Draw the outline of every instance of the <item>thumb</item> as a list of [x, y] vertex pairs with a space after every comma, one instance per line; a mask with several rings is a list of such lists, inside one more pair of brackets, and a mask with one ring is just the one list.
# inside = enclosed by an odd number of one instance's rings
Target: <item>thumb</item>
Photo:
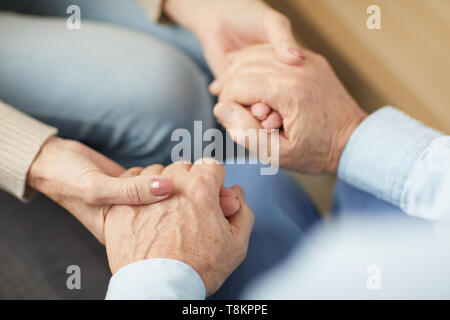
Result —
[[107, 204], [112, 205], [116, 204], [121, 205], [141, 205], [154, 203], [165, 199], [171, 195], [174, 189], [174, 186], [171, 180], [161, 176], [140, 176], [125, 178], [116, 178], [101, 174], [97, 176], [91, 186], [90, 194], [89, 198], [93, 204]]
[[214, 114], [221, 125], [228, 129], [261, 129], [260, 123], [252, 114], [249, 109], [239, 104], [232, 102], [220, 102], [215, 106], [214, 110]]
[[227, 131], [227, 132], [233, 141], [247, 149], [253, 152], [258, 152], [258, 145], [253, 144], [251, 139], [247, 139], [247, 134], [253, 135], [259, 140], [258, 130], [262, 129], [261, 124], [252, 114], [248, 108], [246, 108], [239, 104], [232, 102], [224, 102], [222, 103], [218, 103], [214, 109], [214, 113], [218, 121]]
[[235, 235], [238, 242], [243, 245], [248, 245], [248, 243], [255, 219], [253, 213], [246, 202], [243, 189], [239, 186], [234, 186], [230, 189], [233, 190], [237, 197], [241, 205], [240, 210], [232, 216], [228, 218], [230, 225], [234, 227], [233, 231]]
[[240, 210], [240, 203], [236, 195], [233, 190], [226, 188], [222, 187], [222, 188], [219, 195], [220, 199], [220, 205], [222, 209], [224, 216], [227, 217], [231, 216]]
[[297, 43], [294, 37], [289, 19], [285, 16], [278, 13], [269, 17], [265, 25], [266, 33], [268, 40], [273, 46], [278, 59], [282, 62], [287, 64], [298, 65], [303, 64], [306, 59], [302, 52], [301, 48]]
[[211, 95], [215, 96], [219, 96], [222, 90], [222, 83], [217, 79], [215, 79], [209, 86], [208, 88]]

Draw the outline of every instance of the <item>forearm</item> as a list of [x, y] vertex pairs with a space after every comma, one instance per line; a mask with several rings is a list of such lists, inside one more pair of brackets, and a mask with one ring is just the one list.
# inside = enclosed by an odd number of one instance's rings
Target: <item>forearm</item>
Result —
[[448, 195], [450, 191], [450, 138], [425, 126], [419, 122], [392, 108], [383, 108], [367, 118], [355, 131], [350, 138], [340, 159], [338, 173], [339, 177], [354, 186], [399, 207], [408, 214], [428, 219], [439, 220], [450, 218], [450, 201]]
[[29, 196], [30, 191], [27, 187], [27, 176], [31, 165], [46, 140], [57, 133], [57, 129], [46, 125], [7, 105], [0, 101], [0, 189], [4, 190], [23, 200]]

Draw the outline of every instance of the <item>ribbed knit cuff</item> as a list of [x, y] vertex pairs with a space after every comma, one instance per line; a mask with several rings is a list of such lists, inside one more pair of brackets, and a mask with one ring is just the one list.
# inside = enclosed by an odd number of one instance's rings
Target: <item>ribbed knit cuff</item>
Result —
[[31, 189], [27, 187], [27, 175], [30, 167], [45, 141], [50, 137], [57, 134], [57, 129], [46, 125], [7, 105], [0, 101], [0, 189], [5, 190], [23, 201], [29, 199], [32, 193]]

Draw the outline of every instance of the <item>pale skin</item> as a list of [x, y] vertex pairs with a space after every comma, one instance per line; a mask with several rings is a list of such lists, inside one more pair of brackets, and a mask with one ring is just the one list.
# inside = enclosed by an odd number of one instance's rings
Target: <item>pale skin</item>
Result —
[[[57, 137], [51, 137], [46, 142], [33, 162], [28, 174], [28, 184], [35, 189], [46, 195], [74, 215], [100, 242], [104, 244], [104, 223], [107, 211], [113, 204], [134, 205], [151, 204], [168, 198], [172, 193], [174, 189], [173, 183], [169, 178], [156, 175], [143, 174], [138, 176], [122, 177], [126, 171], [123, 167], [92, 149], [76, 141], [62, 139]], [[233, 190], [222, 188], [220, 194], [220, 203], [223, 208], [223, 215], [229, 216], [235, 213], [240, 205]]]
[[[251, 45], [263, 43], [269, 43], [273, 45], [276, 57], [279, 61], [288, 65], [302, 65], [306, 59], [301, 48], [296, 41], [293, 34], [290, 21], [286, 16], [271, 8], [261, 0], [164, 0], [164, 12], [178, 23], [193, 32], [201, 42], [207, 62], [216, 77], [220, 77], [228, 67], [233, 54]], [[260, 103], [250, 107], [251, 111], [257, 119], [261, 120], [262, 126], [267, 129], [276, 129], [282, 125], [282, 119], [278, 112], [267, 105]], [[217, 94], [215, 83], [211, 83], [210, 90], [213, 94]]]
[[[214, 73], [218, 76], [228, 67], [229, 56], [250, 45], [262, 42], [270, 42], [275, 46], [277, 59], [286, 64], [297, 65], [303, 64], [305, 58], [300, 47], [295, 41], [289, 21], [285, 16], [269, 7], [260, 0], [165, 0], [164, 11], [174, 20], [195, 33], [202, 43], [209, 64]], [[125, 181], [117, 178], [126, 170], [122, 167], [86, 146], [74, 141], [52, 138], [47, 142], [31, 167], [28, 178], [28, 184], [53, 199], [70, 211], [77, 208], [78, 204], [89, 208], [117, 204], [150, 204], [164, 199], [171, 193], [166, 190], [166, 194], [153, 194], [150, 188], [152, 177], [140, 177]], [[262, 121], [262, 126], [268, 128], [278, 128], [281, 124], [281, 116], [268, 106], [260, 103], [251, 108], [258, 119]], [[230, 190], [224, 189], [224, 211], [227, 216], [238, 206]], [[73, 214], [90, 225], [92, 218], [81, 218], [78, 213]], [[235, 13], [248, 12], [243, 18]]]
[[[340, 155], [351, 134], [366, 116], [342, 85], [327, 62], [322, 56], [306, 50], [307, 62], [302, 66], [292, 67], [278, 61], [271, 45], [260, 45], [245, 50], [235, 57], [227, 72], [219, 80], [221, 95], [215, 113], [221, 123], [227, 128], [260, 129], [262, 124], [245, 106], [263, 102], [269, 104], [278, 110], [283, 118], [283, 128], [280, 161], [283, 166], [301, 172], [313, 173], [326, 172], [335, 173]], [[244, 200], [239, 187], [232, 188], [238, 196], [242, 208], [236, 214], [226, 219], [219, 211], [218, 197], [225, 173], [220, 165], [183, 165], [178, 164], [165, 168], [154, 166], [149, 168], [150, 173], [166, 176], [172, 179], [178, 192], [168, 199], [157, 204], [137, 207], [113, 206], [107, 216], [105, 227], [106, 243], [110, 265], [113, 272], [135, 261], [152, 258], [169, 258], [187, 263], [197, 271], [204, 282], [208, 295], [213, 294], [242, 261], [247, 251], [250, 232], [253, 225], [253, 215]]]
[[311, 51], [303, 49], [306, 60], [302, 66], [289, 66], [278, 61], [272, 45], [257, 45], [243, 50], [234, 56], [233, 61], [227, 70], [217, 81], [220, 102], [216, 105], [214, 112], [219, 122], [227, 129], [262, 129], [262, 124], [244, 107], [260, 103], [265, 103], [278, 111], [283, 120], [283, 129], [280, 135], [280, 165], [285, 168], [307, 174], [329, 173], [336, 174], [340, 157], [347, 142], [354, 130], [367, 116], [352, 97], [348, 93], [325, 58]]
[[199, 161], [194, 164], [174, 164], [165, 168], [159, 165], [154, 165], [147, 168], [129, 171], [123, 176], [156, 175], [167, 177], [173, 181], [175, 190], [172, 196], [166, 200], [156, 204], [143, 206], [112, 206], [107, 212], [104, 229], [108, 258], [112, 274], [127, 265], [136, 261], [154, 258], [166, 258], [181, 261], [191, 266], [203, 280], [207, 296], [216, 292], [231, 273], [236, 269], [246, 256], [250, 234], [254, 223], [254, 216], [245, 201], [243, 190], [238, 186], [230, 188], [237, 196], [240, 205], [238, 211], [232, 216], [225, 218], [220, 205], [220, 194], [225, 176], [225, 170], [221, 164], [206, 164]]
[[[128, 171], [82, 144], [53, 137], [44, 146], [33, 164], [29, 174], [29, 184], [50, 197], [73, 213], [106, 246], [110, 266], [113, 273], [126, 265], [143, 259], [168, 258], [184, 262], [191, 266], [202, 278], [208, 296], [214, 293], [245, 258], [254, 218], [246, 203], [241, 187], [222, 188], [225, 174], [223, 167], [217, 164], [175, 164], [165, 168], [156, 164], [145, 169], [133, 168]], [[289, 24], [280, 15], [257, 0], [166, 0], [164, 9], [171, 17], [194, 32], [202, 43], [209, 63], [218, 79], [210, 89], [220, 95], [220, 101], [213, 112], [225, 128], [257, 129], [283, 126], [280, 143], [280, 162], [283, 167], [305, 173], [336, 173], [340, 156], [352, 132], [367, 116], [347, 92], [323, 57], [305, 49], [300, 49], [293, 39]], [[153, 178], [165, 179], [171, 187], [156, 195], [150, 187]], [[235, 13], [240, 10], [254, 13], [242, 20]], [[281, 124], [271, 118], [275, 110]], [[235, 204], [224, 205], [224, 198], [231, 200]], [[269, 45], [257, 45], [267, 41]]]

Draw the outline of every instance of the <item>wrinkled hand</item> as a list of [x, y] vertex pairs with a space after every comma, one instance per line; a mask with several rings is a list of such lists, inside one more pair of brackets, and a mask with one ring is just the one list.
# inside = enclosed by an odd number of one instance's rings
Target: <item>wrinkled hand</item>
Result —
[[324, 57], [305, 49], [303, 51], [306, 57], [304, 66], [289, 66], [278, 61], [272, 45], [260, 45], [243, 50], [239, 55], [235, 55], [234, 60], [223, 76], [218, 79], [218, 90], [221, 94], [219, 104], [215, 107], [214, 112], [219, 122], [227, 129], [261, 129], [261, 123], [253, 117], [249, 110], [243, 107], [263, 102], [279, 112], [283, 120], [283, 129], [280, 133], [280, 166], [300, 172], [312, 174], [325, 172], [336, 173], [340, 156], [349, 138], [354, 130], [367, 115], [347, 92]]
[[[295, 40], [289, 19], [260, 0], [166, 0], [164, 9], [166, 13], [179, 23], [193, 32], [198, 38], [203, 46], [205, 57], [212, 71], [216, 77], [220, 77], [229, 65], [233, 54], [249, 46], [262, 43], [271, 43], [275, 49], [275, 53], [280, 62], [295, 65], [301, 65], [305, 58], [300, 47]], [[278, 129], [282, 124], [281, 115], [263, 102], [249, 107], [254, 116], [262, 122], [263, 129]], [[214, 95], [218, 95], [217, 85], [214, 81], [210, 87], [210, 92]]]
[[194, 33], [199, 39], [202, 44], [208, 64], [216, 76], [220, 76], [228, 66], [228, 54], [254, 44], [270, 42], [276, 49], [276, 56], [282, 62], [289, 64], [302, 64], [304, 58], [301, 50], [294, 38], [288, 18], [270, 7], [260, 0], [166, 0], [164, 10], [170, 17]]
[[240, 209], [232, 216], [225, 219], [220, 206], [220, 194], [225, 175], [224, 166], [217, 164], [203, 164], [198, 161], [194, 164], [174, 164], [165, 168], [158, 165], [151, 166], [142, 171], [130, 170], [125, 176], [134, 176], [139, 174], [164, 176], [174, 182], [175, 190], [172, 196], [166, 200], [156, 204], [144, 206], [112, 206], [106, 215], [105, 230], [106, 247], [112, 274], [128, 264], [141, 260], [153, 258], [166, 258], [178, 260], [191, 266], [200, 276], [204, 282], [208, 296], [214, 293], [245, 258], [250, 234], [254, 221], [253, 215], [245, 201], [242, 189], [236, 186], [231, 188], [239, 199]]
[[[52, 137], [44, 145], [31, 166], [28, 176], [28, 184], [32, 187], [46, 195], [73, 214], [100, 242], [104, 244], [104, 222], [107, 212], [111, 205], [117, 204], [130, 205], [140, 205], [154, 203], [165, 199], [173, 192], [173, 184], [171, 180], [161, 176], [144, 174], [133, 177], [122, 177], [126, 172], [124, 168], [97, 152], [79, 142]], [[233, 214], [238, 210], [240, 205], [233, 191], [222, 187], [220, 201], [224, 215], [229, 216]], [[142, 170], [142, 168], [134, 168], [133, 171]]]

